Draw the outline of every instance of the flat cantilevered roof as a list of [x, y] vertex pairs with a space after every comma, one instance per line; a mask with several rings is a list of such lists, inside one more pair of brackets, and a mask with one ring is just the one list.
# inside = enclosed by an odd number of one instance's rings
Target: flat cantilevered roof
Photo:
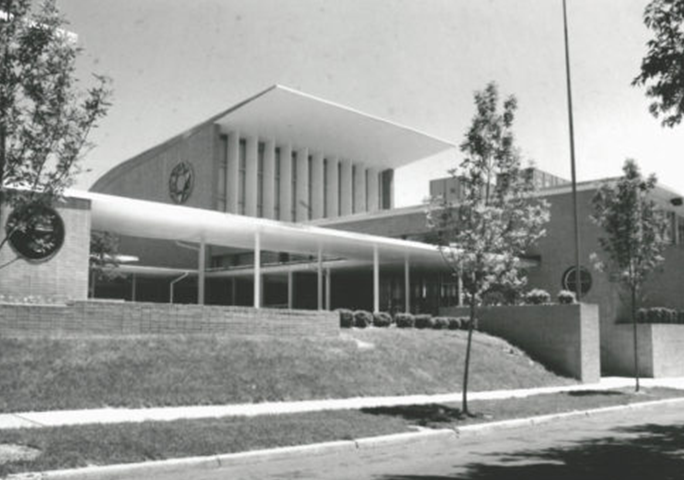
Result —
[[372, 262], [376, 248], [380, 264], [401, 263], [408, 257], [412, 263], [424, 266], [445, 268], [442, 255], [436, 246], [423, 243], [306, 225], [283, 222], [201, 209], [88, 192], [68, 191], [65, 196], [87, 199], [91, 201], [92, 228], [128, 236], [204, 243], [211, 245], [255, 250], [257, 235], [261, 250], [306, 255], [317, 255], [319, 251], [324, 257], [368, 262]]
[[307, 148], [311, 151], [363, 163], [380, 169], [395, 168], [455, 148], [453, 143], [402, 125], [280, 85], [275, 85], [212, 118], [225, 131], [239, 131], [241, 136], [257, 135], [261, 138], [270, 138], [278, 142], [288, 142], [295, 148]]

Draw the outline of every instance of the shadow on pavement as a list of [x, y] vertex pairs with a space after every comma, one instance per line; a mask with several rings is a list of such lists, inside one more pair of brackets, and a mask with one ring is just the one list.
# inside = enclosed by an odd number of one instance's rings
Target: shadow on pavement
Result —
[[[380, 480], [537, 480], [608, 480], [612, 479], [627, 480], [665, 480], [684, 479], [684, 426], [667, 426], [646, 424], [638, 426], [614, 429], [615, 435], [557, 448], [521, 451], [512, 453], [504, 452], [488, 455], [486, 461], [453, 467], [465, 472], [451, 476], [417, 475], [381, 476]], [[624, 434], [632, 435], [631, 439]]]

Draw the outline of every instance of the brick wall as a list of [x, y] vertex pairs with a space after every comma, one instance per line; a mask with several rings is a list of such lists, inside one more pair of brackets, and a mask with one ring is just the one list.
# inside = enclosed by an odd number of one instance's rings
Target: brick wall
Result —
[[69, 336], [167, 334], [224, 334], [229, 335], [304, 336], [333, 337], [339, 334], [338, 313], [326, 311], [263, 309], [244, 307], [227, 307], [112, 301], [78, 301], [61, 305], [0, 304], [0, 335], [6, 336], [63, 335]]
[[[63, 246], [53, 257], [44, 262], [34, 263], [21, 259], [0, 270], [0, 294], [13, 297], [39, 296], [44, 298], [81, 300], [87, 298], [90, 230], [91, 219], [90, 214], [90, 204], [88, 200], [70, 198], [54, 206], [64, 222], [65, 237]], [[7, 243], [0, 251], [0, 265], [12, 260], [17, 256]], [[0, 224], [3, 230], [10, 211], [3, 208]]]
[[[598, 382], [600, 378], [600, 360], [598, 305], [575, 304], [573, 305], [553, 305], [485, 307], [478, 309], [477, 316], [480, 330], [503, 338], [524, 350], [532, 357], [560, 373], [570, 375], [586, 383]], [[450, 316], [468, 316], [468, 307], [443, 308], [439, 314]]]

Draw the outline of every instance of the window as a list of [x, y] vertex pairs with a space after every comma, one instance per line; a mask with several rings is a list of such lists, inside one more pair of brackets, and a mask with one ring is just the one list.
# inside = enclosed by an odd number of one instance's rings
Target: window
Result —
[[296, 221], [296, 215], [297, 193], [297, 159], [296, 152], [292, 151], [291, 174], [292, 183], [291, 194], [291, 221]]
[[[568, 290], [572, 292], [576, 292], [576, 284], [577, 280], [576, 267], [573, 266], [567, 269], [562, 276], [562, 285], [563, 289]], [[592, 286], [593, 280], [590, 272], [585, 267], [580, 267], [580, 293], [583, 295], [589, 292]]]
[[274, 193], [274, 219], [280, 219], [280, 193], [281, 189], [280, 180], [281, 176], [280, 171], [281, 167], [280, 162], [280, 158], [281, 152], [280, 148], [276, 147], [275, 152], [274, 177], [275, 190]]
[[259, 142], [258, 147], [257, 177], [257, 217], [263, 217], [263, 204], [264, 190], [263, 186], [264, 172], [264, 167], [265, 145], [263, 142]]
[[239, 187], [238, 202], [238, 213], [244, 215], [245, 213], [246, 189], [246, 167], [247, 147], [245, 139], [240, 139], [239, 146], [239, 182], [238, 189]]
[[227, 147], [228, 141], [226, 135], [221, 135], [221, 154], [218, 169], [216, 191], [216, 208], [220, 211], [226, 211], [227, 207], [227, 187], [226, 183], [227, 167]]
[[328, 203], [328, 198], [329, 194], [328, 189], [328, 178], [329, 174], [328, 170], [329, 166], [329, 163], [327, 159], [323, 159], [323, 186], [324, 184], [323, 191], [323, 213], [322, 217], [325, 218], [327, 217]]

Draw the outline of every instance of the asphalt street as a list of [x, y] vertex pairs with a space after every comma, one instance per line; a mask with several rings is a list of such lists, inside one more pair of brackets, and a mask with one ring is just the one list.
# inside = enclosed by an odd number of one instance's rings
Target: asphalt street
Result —
[[592, 416], [450, 440], [405, 446], [284, 460], [173, 476], [164, 476], [165, 479], [178, 478], [198, 480], [231, 479], [312, 479], [435, 480], [468, 479], [486, 480], [541, 479], [567, 480], [572, 479], [603, 479], [638, 480], [684, 479], [684, 409], [680, 406], [661, 406], [655, 408]]

